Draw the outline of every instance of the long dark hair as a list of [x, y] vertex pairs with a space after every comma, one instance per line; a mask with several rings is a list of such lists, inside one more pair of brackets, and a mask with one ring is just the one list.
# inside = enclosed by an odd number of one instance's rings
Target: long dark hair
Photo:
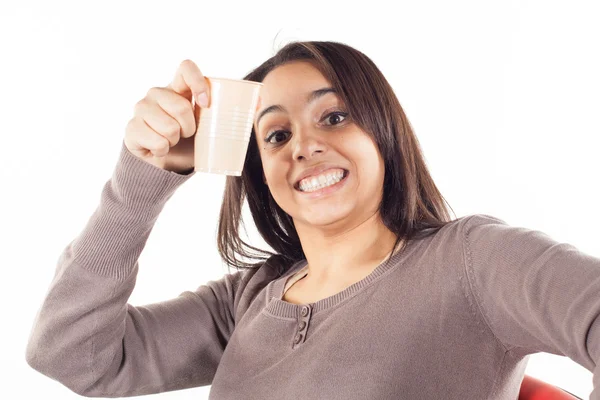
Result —
[[[354, 123], [373, 138], [385, 163], [385, 172], [383, 194], [379, 207], [382, 222], [397, 235], [394, 250], [403, 239], [404, 247], [409, 240], [423, 238], [432, 234], [451, 221], [444, 199], [431, 178], [415, 134], [392, 88], [376, 65], [363, 53], [343, 43], [328, 41], [296, 41], [287, 44], [273, 56], [242, 79], [261, 83], [266, 75], [275, 68], [289, 62], [299, 60], [310, 62], [318, 69], [337, 91]], [[253, 127], [241, 176], [227, 176], [219, 219], [217, 240], [219, 253], [228, 266], [245, 269], [257, 268], [267, 261], [272, 266], [276, 276], [283, 274], [296, 262], [305, 258], [292, 218], [277, 205], [263, 179], [263, 169]], [[246, 195], [252, 217], [261, 236], [275, 250], [275, 254], [252, 246], [240, 239], [240, 224], [244, 225], [242, 208]], [[238, 256], [261, 261], [255, 263], [242, 261]]]

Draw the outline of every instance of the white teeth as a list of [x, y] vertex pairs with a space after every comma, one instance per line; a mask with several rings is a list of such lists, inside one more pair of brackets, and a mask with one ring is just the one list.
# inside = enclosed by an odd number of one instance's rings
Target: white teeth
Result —
[[312, 178], [308, 178], [302, 181], [299, 186], [301, 191], [305, 192], [309, 192], [318, 190], [325, 187], [330, 186], [342, 180], [344, 176], [344, 171], [338, 171], [338, 172], [330, 174], [321, 175], [317, 177]]

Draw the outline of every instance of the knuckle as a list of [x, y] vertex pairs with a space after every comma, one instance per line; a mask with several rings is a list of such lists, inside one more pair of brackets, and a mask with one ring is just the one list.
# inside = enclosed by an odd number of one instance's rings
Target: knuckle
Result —
[[146, 96], [146, 98], [152, 98], [156, 97], [159, 92], [163, 90], [163, 88], [159, 87], [152, 87], [147, 91]]
[[178, 122], [171, 120], [166, 124], [164, 135], [173, 140], [179, 137], [181, 127], [180, 126]]
[[135, 117], [133, 118], [131, 118], [126, 125], [125, 129], [126, 135], [132, 135], [136, 132], [139, 125], [139, 122], [137, 118]]
[[158, 150], [164, 150], [168, 151], [170, 148], [170, 143], [167, 138], [162, 137], [157, 141], [156, 146], [155, 148]]
[[174, 115], [179, 116], [181, 117], [186, 115], [191, 109], [191, 103], [186, 100], [182, 99], [181, 100], [183, 101], [178, 101], [173, 104], [172, 111]]
[[134, 114], [140, 114], [142, 109], [146, 107], [147, 103], [147, 102], [146, 98], [144, 98], [135, 103], [134, 108]]
[[134, 118], [130, 118], [132, 119], [129, 119], [125, 127], [126, 132], [127, 131], [131, 130], [133, 124]]
[[167, 150], [169, 147], [168, 142], [165, 138], [161, 137], [155, 137], [148, 145], [148, 150], [150, 150], [153, 152], [159, 151], [165, 148], [166, 146]]
[[184, 67], [195, 66], [195, 63], [190, 59], [184, 59], [180, 64], [181, 67]]
[[196, 125], [194, 120], [193, 118], [187, 120], [186, 131], [186, 136], [192, 136], [196, 131]]
[[162, 154], [163, 156], [169, 153], [170, 150], [173, 145], [168, 139], [164, 138], [163, 137], [163, 141], [162, 141], [160, 146], [157, 147], [157, 151], [158, 149]]

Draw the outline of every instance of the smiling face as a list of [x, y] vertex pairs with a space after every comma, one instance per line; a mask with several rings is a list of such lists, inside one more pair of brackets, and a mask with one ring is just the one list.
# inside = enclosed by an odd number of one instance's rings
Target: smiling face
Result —
[[[264, 78], [260, 102], [254, 127], [264, 173], [271, 194], [278, 205], [292, 217], [299, 233], [307, 229], [327, 227], [333, 231], [341, 233], [358, 225], [377, 212], [383, 190], [384, 162], [374, 141], [353, 122], [340, 98], [333, 92], [324, 89], [331, 88], [331, 84], [310, 62], [295, 61], [275, 68]], [[295, 187], [300, 175], [309, 168], [326, 164], [348, 170], [346, 178], [326, 193], [314, 194], [303, 193]], [[261, 116], [266, 109], [274, 110]]]

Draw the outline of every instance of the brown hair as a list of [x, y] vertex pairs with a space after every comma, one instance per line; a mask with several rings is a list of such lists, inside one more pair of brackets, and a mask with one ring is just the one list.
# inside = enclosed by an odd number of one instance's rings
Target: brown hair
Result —
[[[373, 138], [384, 160], [385, 168], [383, 195], [379, 208], [382, 222], [397, 235], [394, 250], [403, 238], [405, 246], [409, 240], [423, 238], [432, 234], [451, 221], [442, 196], [429, 174], [419, 143], [405, 114], [392, 88], [376, 65], [363, 53], [343, 43], [327, 41], [296, 41], [287, 44], [273, 56], [242, 79], [261, 83], [266, 75], [275, 68], [289, 62], [300, 60], [310, 62], [320, 71], [338, 93], [354, 123]], [[256, 268], [267, 262], [275, 268], [277, 277], [289, 270], [293, 263], [305, 258], [292, 218], [277, 205], [263, 179], [262, 163], [253, 128], [241, 176], [227, 176], [219, 219], [217, 240], [219, 253], [228, 266], [246, 269]], [[239, 225], [244, 223], [241, 213], [244, 200], [247, 196], [250, 211], [259, 233], [276, 253], [259, 249], [244, 242], [239, 236]], [[247, 263], [238, 259], [237, 255], [261, 261], [257, 263]]]

